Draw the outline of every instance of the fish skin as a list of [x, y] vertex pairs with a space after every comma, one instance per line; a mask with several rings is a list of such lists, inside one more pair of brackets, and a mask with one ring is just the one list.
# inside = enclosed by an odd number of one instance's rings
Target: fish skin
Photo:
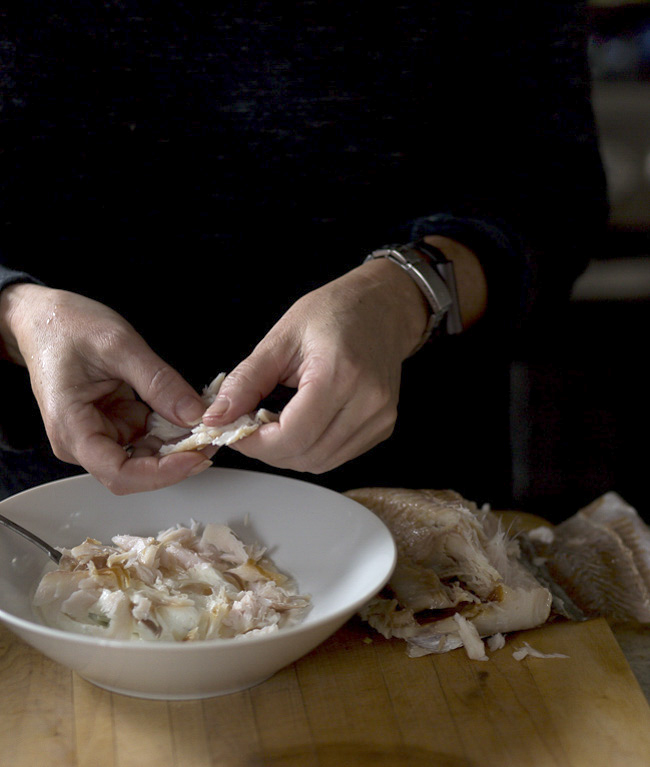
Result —
[[650, 529], [640, 516], [637, 511], [618, 494], [614, 492], [608, 492], [597, 499], [579, 512], [597, 523], [603, 524], [618, 535], [630, 552], [636, 567], [647, 588], [650, 589]]
[[554, 530], [554, 539], [549, 545], [536, 545], [537, 554], [545, 560], [545, 566], [550, 575], [564, 590], [575, 604], [589, 617], [605, 617], [613, 624], [636, 622], [643, 624], [650, 623], [650, 577], [648, 573], [646, 554], [650, 549], [650, 530], [637, 513], [616, 494], [606, 494], [558, 525]]

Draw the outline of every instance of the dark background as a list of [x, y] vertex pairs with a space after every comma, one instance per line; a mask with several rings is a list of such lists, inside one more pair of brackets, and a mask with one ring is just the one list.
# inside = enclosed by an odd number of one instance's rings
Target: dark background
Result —
[[513, 451], [513, 497], [518, 506], [559, 520], [607, 490], [616, 490], [650, 522], [648, 483], [649, 434], [648, 371], [650, 300], [650, 3], [591, 2], [590, 7], [590, 59], [594, 81], [593, 100], [610, 194], [611, 215], [607, 245], [575, 285], [565, 336], [560, 348], [537, 348], [511, 367], [511, 436]]

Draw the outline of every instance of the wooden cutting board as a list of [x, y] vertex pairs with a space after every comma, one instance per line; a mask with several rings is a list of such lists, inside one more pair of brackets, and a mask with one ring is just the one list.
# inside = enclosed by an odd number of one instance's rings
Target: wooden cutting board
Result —
[[[0, 627], [0, 765], [12, 767], [310, 767], [635, 767], [650, 766], [650, 708], [605, 620], [555, 624], [509, 637], [505, 648], [492, 654], [488, 662], [469, 661], [462, 649], [443, 655], [408, 659], [402, 641], [386, 641], [355, 619], [313, 652], [255, 689], [202, 701], [167, 702], [142, 700], [101, 691], [27, 646]], [[513, 660], [512, 651], [525, 640], [540, 651], [566, 653], [570, 658]]]

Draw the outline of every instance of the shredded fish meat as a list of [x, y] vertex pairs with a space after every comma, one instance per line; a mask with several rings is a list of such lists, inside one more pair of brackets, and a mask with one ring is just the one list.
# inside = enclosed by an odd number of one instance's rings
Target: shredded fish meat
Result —
[[46, 625], [81, 634], [124, 640], [193, 641], [211, 639], [236, 639], [270, 633], [300, 621], [310, 606], [310, 596], [299, 593], [292, 578], [280, 572], [261, 546], [245, 544], [227, 525], [208, 524], [203, 527], [193, 521], [189, 527], [178, 525], [162, 531], [154, 537], [119, 535], [112, 538], [112, 546], [91, 538], [71, 549], [62, 549], [63, 556], [57, 569], [44, 574], [35, 593], [34, 604]]
[[[279, 420], [279, 416], [263, 407], [254, 412], [243, 415], [231, 423], [218, 427], [211, 427], [201, 422], [197, 424], [190, 430], [173, 424], [157, 413], [152, 413], [149, 419], [147, 437], [156, 437], [163, 442], [159, 450], [161, 455], [167, 455], [172, 453], [197, 450], [211, 445], [218, 447], [229, 445], [253, 433], [262, 425]], [[210, 406], [217, 396], [226, 374], [222, 372], [204, 389], [201, 396], [206, 408]]]
[[515, 660], [520, 661], [527, 657], [530, 657], [542, 659], [563, 658], [569, 658], [568, 655], [560, 653], [544, 653], [536, 649], [526, 642], [523, 642], [523, 646], [513, 651], [512, 655]]

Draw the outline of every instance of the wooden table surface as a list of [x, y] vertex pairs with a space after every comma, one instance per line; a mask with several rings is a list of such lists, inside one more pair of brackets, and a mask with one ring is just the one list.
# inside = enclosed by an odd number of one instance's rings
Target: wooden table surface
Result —
[[[403, 641], [386, 641], [355, 618], [313, 652], [255, 688], [226, 696], [194, 701], [150, 701], [110, 693], [96, 687], [30, 648], [3, 627], [0, 631], [0, 764], [7, 767], [162, 767], [402, 767], [408, 765], [450, 767], [646, 767], [650, 764], [650, 708], [607, 624], [602, 619], [579, 624], [559, 623], [509, 637], [505, 648], [492, 654], [488, 662], [469, 661], [462, 649], [443, 655], [409, 659]], [[564, 652], [570, 658], [514, 660], [511, 652], [525, 640], [542, 652]]]

